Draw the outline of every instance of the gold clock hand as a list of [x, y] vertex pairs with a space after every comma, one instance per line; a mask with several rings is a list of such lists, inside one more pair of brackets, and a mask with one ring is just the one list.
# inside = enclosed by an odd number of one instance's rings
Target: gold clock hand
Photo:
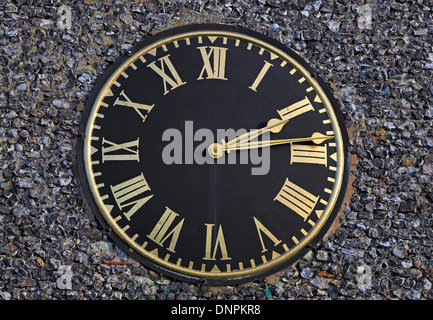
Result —
[[266, 147], [283, 144], [293, 143], [307, 141], [312, 141], [316, 144], [320, 144], [329, 139], [334, 138], [334, 136], [329, 136], [322, 134], [318, 132], [314, 132], [311, 137], [298, 138], [284, 139], [278, 140], [256, 141], [249, 142], [245, 143], [239, 143], [235, 145], [230, 146], [226, 143], [221, 144], [215, 143], [210, 145], [208, 149], [209, 154], [214, 158], [218, 158], [222, 156], [225, 151], [229, 153], [230, 151], [235, 150], [241, 150], [257, 148]]
[[239, 144], [231, 148], [231, 150], [236, 150], [256, 148], [271, 146], [284, 144], [300, 142], [307, 141], [312, 141], [316, 144], [320, 144], [329, 139], [334, 138], [334, 136], [327, 136], [322, 134], [318, 132], [316, 132], [310, 137], [299, 138], [285, 139], [276, 140], [260, 141], [254, 141], [246, 143]]
[[282, 120], [274, 118], [268, 121], [267, 126], [270, 130], [272, 133], [279, 133], [287, 122], [290, 120], [288, 119]]
[[253, 131], [252, 132], [248, 132], [239, 136], [234, 139], [230, 140], [229, 142], [225, 142], [225, 146], [229, 146], [229, 147], [235, 144], [238, 144], [250, 141], [268, 131], [270, 131], [274, 133], [276, 133], [280, 132], [285, 123], [286, 123], [290, 120], [289, 119], [285, 119], [281, 120], [273, 118], [269, 120], [267, 126], [264, 127]]
[[298, 138], [286, 139], [277, 140], [259, 141], [253, 141], [251, 142], [238, 144], [234, 146], [227, 146], [221, 150], [225, 151], [232, 150], [239, 150], [257, 148], [265, 147], [283, 144], [293, 143], [307, 141], [312, 141], [316, 144], [322, 144], [325, 140], [330, 139], [335, 137], [331, 136], [324, 135], [316, 131], [311, 137]]
[[236, 149], [231, 147], [253, 140], [253, 139], [268, 131], [275, 133], [280, 132], [283, 127], [290, 119], [285, 119], [281, 120], [273, 118], [269, 120], [267, 126], [241, 135], [227, 142], [224, 140], [222, 140], [222, 144], [215, 143], [211, 144], [208, 148], [208, 152], [212, 157], [217, 158], [221, 157], [225, 150], [229, 153], [229, 152]]

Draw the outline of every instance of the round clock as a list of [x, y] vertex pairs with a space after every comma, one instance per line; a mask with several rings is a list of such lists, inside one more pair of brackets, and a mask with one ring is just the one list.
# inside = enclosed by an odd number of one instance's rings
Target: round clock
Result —
[[309, 65], [284, 45], [259, 33], [233, 26], [204, 24], [178, 27], [150, 37], [110, 67], [97, 84], [85, 108], [78, 147], [79, 169], [86, 198], [95, 215], [117, 244], [146, 266], [183, 281], [223, 284], [247, 282], [272, 274], [300, 258], [325, 234], [340, 208], [348, 182], [349, 169], [348, 139], [343, 119], [330, 91]]

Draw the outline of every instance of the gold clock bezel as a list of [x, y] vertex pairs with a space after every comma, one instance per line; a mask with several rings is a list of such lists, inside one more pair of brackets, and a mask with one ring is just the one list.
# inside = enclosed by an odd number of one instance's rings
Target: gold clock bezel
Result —
[[[114, 231], [130, 248], [154, 263], [164, 268], [187, 276], [211, 279], [223, 279], [240, 278], [267, 271], [285, 262], [296, 254], [311, 242], [323, 228], [335, 206], [341, 190], [345, 165], [345, 161], [342, 135], [338, 120], [331, 103], [323, 89], [305, 67], [286, 52], [267, 42], [250, 35], [235, 31], [204, 29], [199, 31], [195, 30], [167, 36], [140, 49], [118, 66], [102, 86], [93, 104], [85, 130], [84, 147], [84, 166], [87, 179], [92, 196], [100, 212], [108, 224]], [[292, 248], [287, 252], [275, 259], [257, 266], [238, 270], [214, 272], [191, 269], [166, 261], [149, 253], [128, 236], [113, 219], [98, 191], [91, 163], [91, 146], [93, 127], [98, 111], [105, 96], [112, 85], [128, 67], [142, 56], [155, 49], [173, 42], [200, 36], [205, 37], [225, 37], [229, 39], [244, 41], [264, 49], [276, 55], [293, 67], [311, 86], [319, 96], [331, 122], [335, 137], [337, 152], [337, 167], [334, 185], [327, 205], [322, 215], [310, 232]]]

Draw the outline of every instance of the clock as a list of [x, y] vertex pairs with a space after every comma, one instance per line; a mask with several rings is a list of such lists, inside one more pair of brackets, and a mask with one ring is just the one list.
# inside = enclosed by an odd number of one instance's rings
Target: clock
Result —
[[295, 262], [323, 237], [338, 213], [347, 187], [350, 163], [346, 128], [338, 106], [330, 91], [314, 70], [294, 52], [279, 42], [254, 31], [227, 25], [199, 24], [174, 28], [151, 36], [113, 64], [97, 83], [85, 107], [78, 142], [78, 166], [84, 195], [93, 213], [113, 240], [134, 258], [147, 267], [174, 278], [194, 283], [219, 284], [233, 284], [251, 281], [267, 276]]

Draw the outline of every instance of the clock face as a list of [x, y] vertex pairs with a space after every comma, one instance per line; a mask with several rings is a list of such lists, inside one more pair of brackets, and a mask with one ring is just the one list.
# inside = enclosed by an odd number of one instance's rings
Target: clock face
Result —
[[94, 213], [119, 245], [145, 265], [181, 280], [219, 284], [246, 282], [272, 273], [295, 261], [326, 232], [340, 207], [347, 183], [348, 169], [347, 136], [342, 118], [329, 91], [310, 67], [295, 54], [281, 44], [254, 32], [236, 27], [217, 25], [192, 25], [173, 29], [151, 37], [110, 68], [97, 85], [86, 107], [79, 146], [79, 165], [85, 193]]

